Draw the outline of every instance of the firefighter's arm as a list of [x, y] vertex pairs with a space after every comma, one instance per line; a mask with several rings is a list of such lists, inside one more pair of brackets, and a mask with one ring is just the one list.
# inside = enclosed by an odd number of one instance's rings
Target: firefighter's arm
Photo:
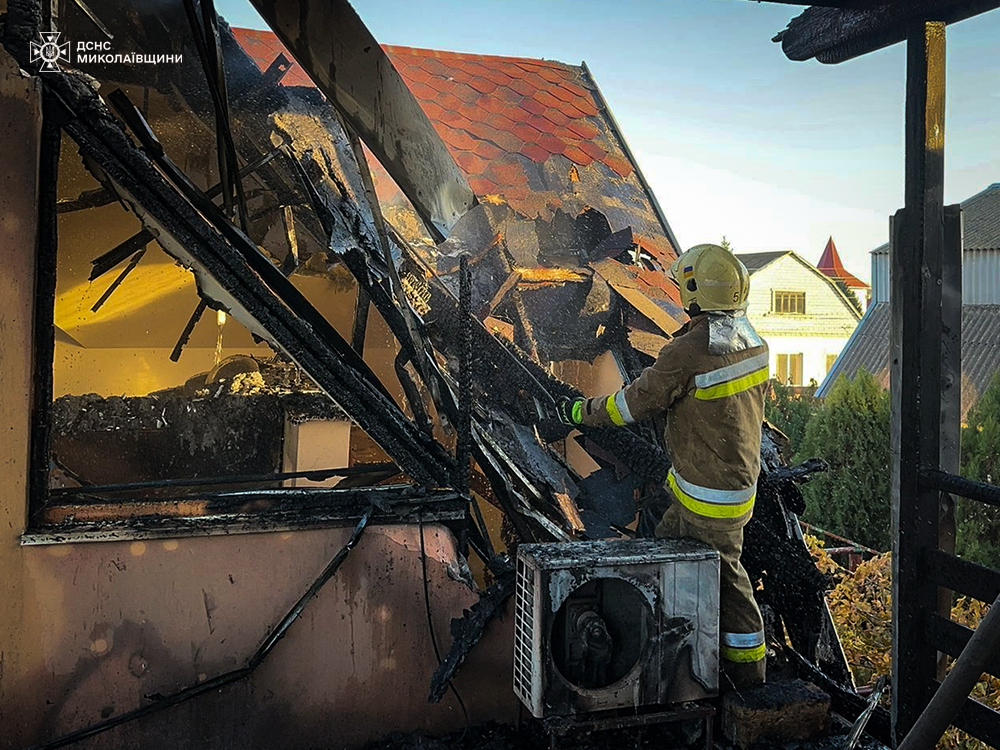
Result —
[[663, 413], [688, 390], [691, 376], [678, 345], [671, 341], [662, 348], [655, 363], [644, 370], [638, 378], [615, 393], [597, 398], [568, 400], [561, 402], [558, 409], [559, 419], [565, 423], [573, 425], [600, 426], [624, 425]]

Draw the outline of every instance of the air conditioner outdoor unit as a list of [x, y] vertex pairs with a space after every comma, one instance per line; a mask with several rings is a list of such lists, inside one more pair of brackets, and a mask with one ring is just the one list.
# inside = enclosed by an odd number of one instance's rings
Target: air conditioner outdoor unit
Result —
[[646, 539], [521, 545], [518, 551], [514, 657], [514, 691], [535, 717], [542, 718], [616, 708], [670, 704], [714, 696], [718, 691], [719, 629], [719, 556], [715, 550], [689, 539]]

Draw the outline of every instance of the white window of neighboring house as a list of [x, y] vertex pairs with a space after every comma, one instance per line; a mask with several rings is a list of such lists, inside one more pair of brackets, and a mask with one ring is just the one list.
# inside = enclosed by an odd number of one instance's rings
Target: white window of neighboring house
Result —
[[838, 356], [837, 354], [826, 354], [826, 373], [829, 373], [833, 366]]
[[805, 292], [786, 291], [772, 291], [772, 305], [771, 312], [778, 314], [797, 314], [804, 315], [806, 311], [806, 296]]
[[796, 353], [792, 354], [777, 354], [777, 377], [780, 382], [787, 385], [800, 386], [803, 384], [803, 353]]

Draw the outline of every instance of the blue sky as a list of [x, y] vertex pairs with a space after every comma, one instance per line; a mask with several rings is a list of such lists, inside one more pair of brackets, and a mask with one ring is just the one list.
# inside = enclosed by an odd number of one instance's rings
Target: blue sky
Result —
[[[866, 279], [870, 276], [868, 251], [887, 240], [888, 216], [903, 203], [903, 45], [835, 66], [789, 62], [770, 38], [801, 10], [797, 7], [735, 0], [635, 0], [612, 3], [594, 0], [367, 0], [354, 5], [379, 42], [468, 52], [546, 58], [574, 64], [586, 60], [683, 246], [728, 237], [738, 253], [791, 248], [816, 263], [828, 236], [833, 236], [849, 269]], [[1000, 180], [1000, 26], [1000, 10], [949, 27], [945, 201], [957, 202]], [[219, 0], [218, 9], [232, 25], [266, 28], [247, 0]]]

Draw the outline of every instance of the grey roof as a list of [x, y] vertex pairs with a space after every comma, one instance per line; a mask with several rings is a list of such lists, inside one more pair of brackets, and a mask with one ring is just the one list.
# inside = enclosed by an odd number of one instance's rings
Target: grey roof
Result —
[[[961, 203], [964, 219], [964, 250], [973, 250], [996, 249], [1000, 248], [1000, 183], [995, 183]], [[888, 253], [888, 242], [871, 251], [880, 254]]]
[[736, 257], [741, 260], [751, 274], [760, 270], [775, 260], [792, 251], [780, 251], [764, 252], [744, 254], [736, 254]]
[[[1000, 305], [964, 305], [962, 319], [962, 418], [987, 387], [993, 375], [1000, 367]], [[841, 374], [852, 379], [863, 366], [887, 387], [888, 383], [890, 305], [882, 301], [869, 309], [816, 393], [820, 397], [825, 397]]]

